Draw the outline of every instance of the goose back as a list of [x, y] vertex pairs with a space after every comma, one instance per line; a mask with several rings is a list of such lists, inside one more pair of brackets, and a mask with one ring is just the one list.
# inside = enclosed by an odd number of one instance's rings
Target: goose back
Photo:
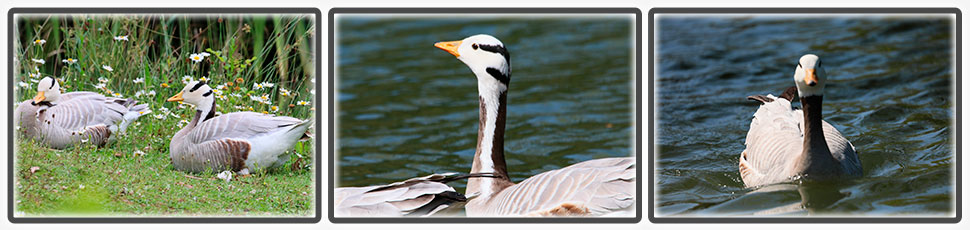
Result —
[[636, 171], [635, 158], [604, 158], [582, 162], [559, 169], [546, 172], [533, 176], [517, 184], [511, 186], [488, 198], [473, 198], [465, 207], [470, 216], [591, 216], [602, 215], [617, 211], [631, 209], [635, 201]]

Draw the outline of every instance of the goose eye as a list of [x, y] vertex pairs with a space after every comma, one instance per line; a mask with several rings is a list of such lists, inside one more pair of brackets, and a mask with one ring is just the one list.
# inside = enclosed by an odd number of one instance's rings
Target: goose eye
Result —
[[473, 50], [477, 50], [478, 49], [478, 45], [475, 43], [473, 43], [472, 46]]

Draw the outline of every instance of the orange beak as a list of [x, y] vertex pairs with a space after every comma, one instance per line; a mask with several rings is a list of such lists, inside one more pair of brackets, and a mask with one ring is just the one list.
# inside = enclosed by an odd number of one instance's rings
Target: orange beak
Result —
[[804, 79], [805, 83], [809, 86], [813, 86], [817, 84], [818, 81], [816, 76], [815, 73], [815, 69], [806, 69], [806, 75]]
[[179, 92], [179, 93], [167, 99], [166, 101], [170, 102], [179, 101], [183, 101], [184, 99], [182, 97], [183, 93], [181, 92]]
[[462, 41], [458, 40], [460, 41], [455, 41], [439, 42], [434, 44], [434, 46], [438, 48], [446, 51], [455, 56], [455, 57], [459, 57], [460, 55], [457, 50], [460, 45], [461, 45]]
[[39, 91], [35, 97], [33, 99], [34, 102], [37, 103], [44, 101], [46, 99], [44, 91]]

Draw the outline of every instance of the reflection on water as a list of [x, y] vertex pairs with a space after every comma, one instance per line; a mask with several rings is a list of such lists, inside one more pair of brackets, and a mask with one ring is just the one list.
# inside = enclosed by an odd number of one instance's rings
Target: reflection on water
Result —
[[[478, 95], [476, 78], [466, 66], [449, 54], [432, 46], [435, 42], [457, 40], [476, 34], [491, 34], [502, 41], [511, 54], [511, 79], [508, 98], [505, 150], [510, 177], [517, 182], [535, 174], [591, 159], [632, 155], [632, 88], [632, 17], [531, 18], [515, 17], [445, 17], [431, 18], [409, 17], [354, 17], [338, 17], [337, 56], [337, 145], [338, 186], [357, 186], [382, 184], [439, 172], [469, 172], [475, 151], [478, 123]], [[452, 183], [461, 192], [465, 183]]]
[[[954, 103], [952, 98], [954, 81], [952, 32], [953, 22], [951, 18], [849, 17], [662, 17], [658, 20], [657, 102], [657, 215], [779, 215], [894, 214], [947, 215], [953, 212]], [[822, 116], [839, 130], [856, 146], [865, 174], [863, 178], [832, 184], [784, 184], [746, 189], [739, 176], [737, 163], [752, 116], [759, 104], [745, 100], [746, 96], [758, 94], [778, 94], [785, 88], [793, 85], [792, 75], [798, 58], [805, 53], [817, 53], [825, 64], [828, 77]]]

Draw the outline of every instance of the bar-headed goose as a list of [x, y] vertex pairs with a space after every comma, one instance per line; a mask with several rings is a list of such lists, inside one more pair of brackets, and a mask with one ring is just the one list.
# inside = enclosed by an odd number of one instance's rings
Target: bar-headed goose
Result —
[[801, 57], [795, 69], [794, 79], [803, 110], [793, 109], [791, 103], [794, 98], [794, 89], [789, 88], [781, 97], [756, 95], [747, 98], [763, 103], [754, 114], [745, 142], [746, 148], [741, 154], [739, 162], [739, 170], [743, 181], [747, 187], [778, 183], [800, 178], [815, 180], [828, 180], [861, 176], [863, 172], [854, 146], [834, 127], [822, 119], [822, 105], [823, 91], [826, 81], [826, 74], [817, 55], [808, 54]]
[[38, 82], [38, 94], [32, 99], [21, 102], [15, 110], [15, 117], [18, 123], [16, 129], [26, 136], [54, 149], [62, 149], [82, 143], [102, 146], [108, 142], [114, 140], [117, 134], [123, 134], [129, 125], [139, 117], [151, 112], [145, 104], [136, 104], [137, 100], [129, 99], [108, 97], [92, 92], [72, 92], [61, 94], [59, 84], [53, 77], [45, 77]]
[[480, 117], [477, 147], [472, 166], [471, 173], [495, 173], [496, 178], [475, 178], [469, 179], [466, 193], [470, 199], [466, 205], [466, 215], [471, 216], [568, 216], [629, 215], [635, 204], [636, 167], [634, 158], [608, 158], [585, 161], [556, 170], [545, 172], [526, 179], [518, 183], [512, 182], [507, 174], [504, 153], [504, 139], [507, 95], [510, 78], [510, 56], [504, 45], [497, 39], [488, 35], [475, 35], [460, 41], [438, 42], [435, 46], [450, 53], [466, 64], [477, 77], [480, 109]]
[[194, 172], [231, 170], [240, 174], [248, 174], [254, 170], [282, 165], [289, 159], [286, 153], [304, 136], [312, 121], [283, 116], [276, 116], [252, 112], [234, 112], [215, 116], [215, 95], [205, 81], [194, 81], [186, 85], [181, 92], [167, 99], [168, 102], [181, 101], [195, 106], [196, 112], [193, 120], [174, 135], [170, 143], [170, 157], [176, 169], [181, 171]]
[[452, 181], [473, 177], [487, 177], [491, 174], [475, 174], [459, 175], [455, 173], [442, 173], [409, 179], [389, 184], [363, 187], [342, 187], [334, 189], [334, 212], [336, 217], [382, 217], [397, 216], [430, 216], [438, 214], [453, 214], [462, 207], [467, 198], [462, 194], [456, 192], [454, 188], [446, 184]]

